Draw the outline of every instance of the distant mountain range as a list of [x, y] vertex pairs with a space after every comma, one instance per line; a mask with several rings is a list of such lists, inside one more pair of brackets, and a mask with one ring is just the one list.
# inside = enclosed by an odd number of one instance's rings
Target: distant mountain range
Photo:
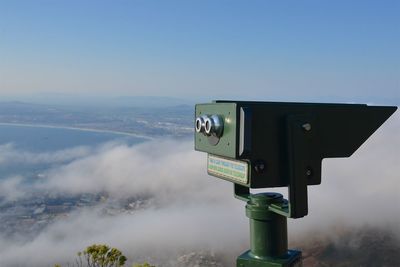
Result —
[[21, 102], [44, 105], [68, 106], [81, 107], [152, 107], [168, 107], [182, 105], [193, 105], [197, 101], [172, 97], [156, 96], [126, 96], [110, 97], [93, 95], [93, 96], [66, 94], [37, 94], [37, 95], [14, 98], [9, 97], [7, 98], [2, 98], [3, 102], [14, 102], [17, 100]]

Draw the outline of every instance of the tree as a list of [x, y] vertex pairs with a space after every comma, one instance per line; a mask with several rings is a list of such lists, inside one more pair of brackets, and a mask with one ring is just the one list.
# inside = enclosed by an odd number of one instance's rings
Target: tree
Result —
[[115, 248], [111, 248], [108, 246], [103, 244], [97, 245], [99, 244], [95, 244], [88, 247], [82, 252], [78, 252], [78, 258], [76, 264], [80, 267], [84, 267], [83, 263], [87, 264], [88, 267], [119, 267], [124, 266], [127, 259], [122, 253], [121, 251]]

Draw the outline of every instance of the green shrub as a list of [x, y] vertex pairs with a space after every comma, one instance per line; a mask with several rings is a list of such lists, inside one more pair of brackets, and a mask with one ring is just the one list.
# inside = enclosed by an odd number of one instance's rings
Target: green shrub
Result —
[[[102, 244], [96, 244], [89, 246], [81, 252], [77, 253], [78, 257], [76, 260], [75, 265], [78, 267], [85, 267], [83, 266], [92, 267], [119, 267], [124, 266], [127, 259], [122, 253], [121, 251], [115, 248], [110, 248], [109, 246]], [[62, 267], [59, 265], [55, 265], [55, 267]]]
[[134, 264], [133, 267], [156, 267], [154, 266], [149, 264], [149, 263], [146, 262], [142, 264]]

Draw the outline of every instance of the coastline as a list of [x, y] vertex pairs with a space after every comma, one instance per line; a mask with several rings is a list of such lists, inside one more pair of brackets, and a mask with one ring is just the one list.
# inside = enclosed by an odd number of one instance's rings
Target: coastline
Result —
[[81, 127], [65, 126], [59, 126], [42, 124], [38, 124], [12, 123], [8, 123], [0, 122], [0, 126], [6, 126], [27, 127], [31, 127], [55, 129], [62, 129], [80, 131], [90, 132], [105, 133], [135, 137], [140, 138], [147, 140], [155, 140], [153, 139], [155, 138], [142, 135], [126, 132], [109, 130], [105, 130], [88, 128]]

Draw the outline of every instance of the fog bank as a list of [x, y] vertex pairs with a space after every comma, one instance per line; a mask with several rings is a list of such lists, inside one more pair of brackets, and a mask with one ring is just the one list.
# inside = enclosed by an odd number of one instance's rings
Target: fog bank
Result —
[[[22, 185], [22, 177], [11, 177], [0, 182], [0, 197], [6, 196], [10, 199], [16, 199], [30, 190], [41, 192], [56, 192], [60, 194], [105, 193], [111, 198], [122, 198], [138, 196], [147, 196], [152, 200], [146, 209], [111, 216], [104, 213], [102, 203], [95, 207], [79, 209], [68, 216], [55, 222], [34, 238], [23, 242], [0, 238], [0, 266], [51, 266], [57, 263], [72, 262], [78, 251], [93, 243], [106, 243], [120, 249], [133, 261], [147, 257], [156, 258], [165, 263], [176, 258], [180, 253], [203, 250], [236, 255], [248, 247], [248, 228], [244, 210], [244, 203], [233, 198], [233, 186], [227, 182], [206, 175], [206, 154], [193, 151], [193, 142], [163, 141], [156, 140], [133, 146], [111, 143], [83, 151], [79, 149], [59, 152], [58, 158], [68, 158], [69, 162], [48, 170], [43, 177], [28, 188]], [[323, 160], [322, 185], [309, 187], [309, 216], [289, 222], [289, 235], [292, 240], [307, 240], [310, 233], [332, 236], [342, 228], [364, 226], [389, 227], [399, 235], [400, 212], [397, 206], [400, 201], [400, 155], [400, 116], [396, 114], [350, 158]], [[0, 159], [6, 158], [11, 148], [3, 147], [0, 151]], [[15, 155], [20, 161], [27, 157], [23, 156]]]

